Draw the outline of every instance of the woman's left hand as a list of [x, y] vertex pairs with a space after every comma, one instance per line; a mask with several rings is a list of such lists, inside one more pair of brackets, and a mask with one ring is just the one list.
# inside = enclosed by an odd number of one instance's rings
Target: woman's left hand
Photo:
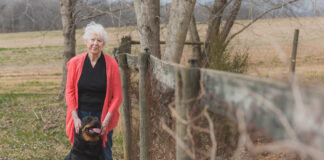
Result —
[[103, 122], [102, 121], [101, 130], [101, 135], [104, 135], [106, 131], [108, 125], [111, 115], [109, 112], [108, 113], [105, 118]]

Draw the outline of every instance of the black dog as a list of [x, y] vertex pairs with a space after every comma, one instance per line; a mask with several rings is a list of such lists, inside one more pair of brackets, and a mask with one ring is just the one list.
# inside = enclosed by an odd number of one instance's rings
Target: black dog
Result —
[[65, 160], [104, 160], [104, 154], [102, 145], [102, 141], [100, 136], [100, 132], [101, 124], [98, 118], [96, 117], [91, 116], [87, 116], [82, 119], [81, 126], [82, 124], [80, 131], [79, 129], [79, 134], [76, 134], [74, 144], [70, 152], [65, 158]]

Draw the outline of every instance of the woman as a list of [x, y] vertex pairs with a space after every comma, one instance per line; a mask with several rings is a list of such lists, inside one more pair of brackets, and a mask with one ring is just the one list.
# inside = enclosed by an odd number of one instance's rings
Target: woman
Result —
[[112, 138], [113, 130], [117, 125], [119, 118], [119, 113], [118, 109], [122, 100], [122, 94], [121, 83], [118, 65], [112, 57], [102, 52], [102, 49], [108, 40], [107, 34], [102, 25], [92, 22], [86, 26], [83, 38], [87, 48], [87, 52], [81, 54], [74, 57], [67, 63], [68, 73], [67, 75], [66, 90], [67, 115], [66, 120], [66, 133], [73, 146], [75, 134], [78, 134], [81, 124], [81, 119], [87, 115], [96, 116], [100, 119], [102, 124], [101, 131], [105, 156], [105, 160], [112, 160], [112, 154], [111, 150], [112, 144]]

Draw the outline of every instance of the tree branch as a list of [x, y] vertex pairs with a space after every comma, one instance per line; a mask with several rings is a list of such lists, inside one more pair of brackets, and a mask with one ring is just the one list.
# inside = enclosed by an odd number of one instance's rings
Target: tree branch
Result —
[[299, 1], [297, 0], [293, 0], [288, 2], [287, 2], [283, 4], [281, 4], [264, 12], [255, 18], [247, 25], [240, 30], [229, 37], [227, 41], [226, 39], [225, 46], [227, 46], [232, 39], [236, 36], [242, 32], [254, 23], [265, 15], [272, 11], [286, 6], [293, 3]]
[[204, 110], [204, 114], [208, 122], [210, 129], [210, 136], [212, 144], [212, 147], [210, 155], [210, 159], [212, 160], [216, 160], [217, 146], [217, 142], [215, 136], [215, 132], [214, 125], [211, 118], [210, 117], [207, 111], [208, 110]]
[[129, 9], [131, 7], [126, 7], [118, 9], [111, 11], [104, 11], [100, 9], [94, 7], [88, 6], [90, 9], [94, 9], [96, 11], [100, 13], [94, 14], [94, 12], [90, 15], [89, 16], [85, 16], [77, 20], [77, 23], [88, 20], [94, 18], [105, 15], [110, 15], [119, 20], [120, 20], [120, 17], [113, 13], [118, 12], [125, 9]]
[[221, 33], [219, 38], [221, 42], [223, 42], [227, 39], [226, 38], [231, 30], [232, 27], [236, 18], [241, 7], [242, 0], [235, 0], [235, 1], [232, 7], [229, 18], [226, 21], [226, 23]]
[[180, 147], [185, 151], [188, 156], [190, 156], [190, 158], [195, 159], [195, 157], [194, 153], [192, 153], [189, 147], [185, 145], [185, 144], [181, 139], [181, 138], [176, 135], [165, 123], [163, 119], [162, 122], [162, 129], [164, 130], [175, 139]]

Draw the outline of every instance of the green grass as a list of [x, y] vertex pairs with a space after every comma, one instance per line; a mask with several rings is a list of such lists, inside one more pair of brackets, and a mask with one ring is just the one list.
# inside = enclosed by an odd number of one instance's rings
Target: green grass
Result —
[[[65, 123], [66, 107], [63, 101], [57, 101], [54, 94], [23, 94], [7, 93], [5, 94], [0, 94], [0, 149], [0, 158], [11, 159], [63, 159], [71, 148], [70, 144], [66, 135], [65, 134]], [[114, 137], [114, 144], [113, 151], [115, 159], [121, 159], [123, 154], [122, 151], [122, 136], [115, 134]], [[38, 83], [31, 83], [32, 86]]]
[[302, 81], [311, 82], [320, 82], [324, 83], [324, 71], [309, 71], [304, 73], [302, 79], [304, 80]]
[[27, 81], [29, 82], [25, 82], [18, 84], [18, 87], [34, 86], [45, 86], [56, 85], [60, 85], [54, 82], [47, 82], [33, 81]]
[[0, 141], [5, 143], [0, 144], [1, 148], [5, 148], [0, 151], [1, 157], [5, 157], [8, 159], [63, 159], [63, 153], [66, 152], [69, 146], [68, 142], [64, 134], [64, 126], [65, 108], [63, 102], [55, 100], [53, 95], [23, 94], [7, 93], [9, 94], [1, 94], [0, 103], [1, 103], [0, 112], [0, 122], [2, 128], [0, 134]]
[[[11, 106], [16, 106], [18, 104], [17, 101], [17, 97], [11, 94], [3, 94], [5, 95], [0, 95], [0, 107]], [[4, 112], [0, 112], [0, 116], [2, 114], [6, 114]]]
[[7, 48], [0, 48], [0, 52], [2, 51], [9, 50]]
[[44, 47], [34, 47], [14, 48], [9, 48], [0, 50], [0, 66], [23, 66], [37, 64], [47, 64], [50, 62], [58, 62], [62, 60], [63, 47], [57, 46], [48, 46]]

